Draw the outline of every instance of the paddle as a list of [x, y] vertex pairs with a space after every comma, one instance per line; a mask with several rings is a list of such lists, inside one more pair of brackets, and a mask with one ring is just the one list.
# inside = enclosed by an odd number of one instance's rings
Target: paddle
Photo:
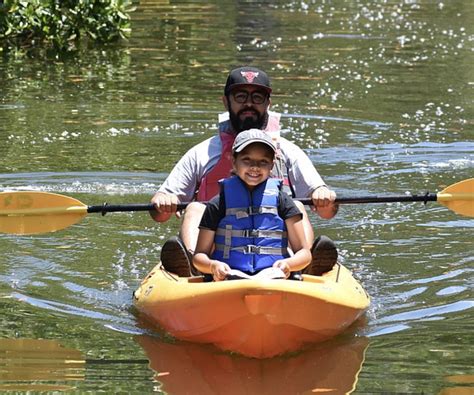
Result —
[[[149, 211], [155, 209], [152, 204], [111, 205], [105, 204], [97, 206], [87, 206], [78, 200], [73, 198], [53, 193], [26, 191], [17, 191], [0, 193], [0, 232], [16, 234], [31, 234], [58, 231], [78, 222], [89, 213], [101, 213], [135, 211]], [[340, 197], [336, 199], [336, 203], [343, 204], [404, 202], [423, 202], [436, 201], [458, 214], [474, 217], [474, 177], [454, 184], [446, 188], [442, 192], [423, 195], [350, 197]], [[183, 210], [189, 203], [182, 203], [178, 205], [178, 210]], [[311, 205], [311, 199], [301, 200], [304, 205]]]

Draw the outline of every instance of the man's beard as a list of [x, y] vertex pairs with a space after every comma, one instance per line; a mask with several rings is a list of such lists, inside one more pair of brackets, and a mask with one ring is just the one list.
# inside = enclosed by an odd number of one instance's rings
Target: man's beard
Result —
[[[229, 108], [229, 113], [230, 121], [234, 131], [238, 133], [242, 132], [242, 131], [255, 128], [256, 129], [262, 129], [266, 126], [267, 118], [267, 113], [260, 114], [256, 111], [254, 112], [257, 117], [255, 120], [254, 117], [247, 117], [243, 119], [240, 119], [239, 114], [237, 114], [230, 109]], [[242, 111], [248, 111], [248, 109], [244, 109]]]

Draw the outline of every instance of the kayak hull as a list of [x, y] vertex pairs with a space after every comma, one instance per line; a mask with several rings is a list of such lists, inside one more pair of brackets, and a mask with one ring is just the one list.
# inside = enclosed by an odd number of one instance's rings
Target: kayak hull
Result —
[[349, 270], [341, 265], [336, 265], [334, 269], [322, 276], [303, 275], [303, 281], [250, 279], [218, 282], [204, 282], [199, 278], [180, 278], [164, 270], [161, 265], [157, 265], [144, 280], [134, 294], [134, 302], [137, 309], [152, 325], [160, 327], [178, 339], [201, 343], [211, 343], [223, 350], [235, 352], [249, 357], [266, 358], [300, 349], [306, 344], [323, 341], [335, 336], [343, 331], [361, 316], [369, 306], [370, 300], [363, 288], [352, 276]]

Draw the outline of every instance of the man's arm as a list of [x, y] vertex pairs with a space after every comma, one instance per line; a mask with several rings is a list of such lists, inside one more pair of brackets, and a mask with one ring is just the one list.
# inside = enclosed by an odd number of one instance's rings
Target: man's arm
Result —
[[181, 202], [188, 202], [193, 200], [201, 171], [199, 170], [200, 165], [196, 157], [196, 147], [193, 147], [180, 159], [164, 182], [150, 201], [155, 205], [155, 209], [149, 213], [156, 222], [166, 222], [175, 212], [179, 218], [177, 211], [177, 204]]
[[336, 214], [338, 210], [338, 206], [335, 202], [336, 197], [336, 193], [329, 188], [327, 186], [315, 168], [310, 159], [302, 149], [288, 140], [281, 138], [281, 144], [282, 152], [285, 157], [288, 169], [288, 173], [296, 198], [311, 198], [313, 202], [312, 210], [317, 213], [321, 218], [328, 219], [333, 218]]

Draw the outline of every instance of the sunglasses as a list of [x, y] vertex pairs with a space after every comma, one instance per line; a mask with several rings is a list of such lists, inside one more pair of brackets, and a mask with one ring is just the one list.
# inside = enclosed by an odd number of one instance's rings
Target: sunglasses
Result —
[[241, 104], [246, 103], [250, 95], [251, 101], [254, 104], [261, 104], [265, 102], [269, 96], [268, 94], [259, 91], [255, 91], [251, 93], [246, 91], [237, 91], [232, 93], [233, 98], [236, 102]]

